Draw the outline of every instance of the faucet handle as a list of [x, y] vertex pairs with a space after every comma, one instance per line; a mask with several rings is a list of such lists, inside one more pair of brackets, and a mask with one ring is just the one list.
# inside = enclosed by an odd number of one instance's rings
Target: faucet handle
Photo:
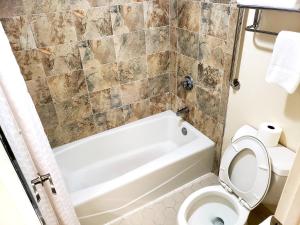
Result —
[[183, 81], [182, 82], [183, 88], [186, 90], [192, 90], [194, 85], [193, 82], [193, 80], [191, 76], [190, 75], [186, 75], [188, 76], [185, 76]]

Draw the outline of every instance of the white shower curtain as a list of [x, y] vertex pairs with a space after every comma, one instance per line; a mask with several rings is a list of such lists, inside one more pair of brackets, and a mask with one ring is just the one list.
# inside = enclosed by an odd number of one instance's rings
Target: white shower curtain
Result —
[[38, 189], [41, 194], [42, 199], [39, 205], [43, 215], [45, 218], [47, 225], [78, 225], [80, 224], [73, 208], [70, 197], [65, 187], [63, 179], [44, 131], [40, 120], [28, 91], [24, 80], [22, 76], [4, 31], [1, 22], [0, 25], [0, 114], [0, 124], [22, 169], [28, 182], [36, 177], [36, 172], [43, 174], [50, 173], [57, 192], [56, 196], [52, 192], [47, 181], [44, 186], [38, 185]]

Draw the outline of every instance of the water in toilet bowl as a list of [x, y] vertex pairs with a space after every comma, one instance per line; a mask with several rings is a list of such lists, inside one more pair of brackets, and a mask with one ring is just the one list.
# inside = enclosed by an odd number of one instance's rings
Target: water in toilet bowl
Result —
[[189, 217], [188, 222], [189, 225], [200, 225], [198, 224], [205, 225], [230, 225], [235, 224], [236, 221], [238, 216], [237, 212], [233, 209], [233, 208], [226, 204], [218, 198], [214, 199], [210, 199], [212, 200], [209, 202], [208, 201], [203, 204], [199, 207], [194, 210]]
[[215, 225], [224, 225], [224, 222], [222, 218], [218, 217], [212, 219], [212, 224]]

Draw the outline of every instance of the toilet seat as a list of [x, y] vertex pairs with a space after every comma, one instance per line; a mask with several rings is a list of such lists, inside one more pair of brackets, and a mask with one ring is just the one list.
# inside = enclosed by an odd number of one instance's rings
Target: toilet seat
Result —
[[267, 150], [261, 141], [252, 136], [242, 136], [231, 143], [225, 151], [221, 161], [219, 176], [221, 185], [228, 191], [234, 193], [238, 197], [240, 202], [247, 208], [251, 210], [257, 206], [264, 198], [269, 188], [271, 177], [271, 162]]

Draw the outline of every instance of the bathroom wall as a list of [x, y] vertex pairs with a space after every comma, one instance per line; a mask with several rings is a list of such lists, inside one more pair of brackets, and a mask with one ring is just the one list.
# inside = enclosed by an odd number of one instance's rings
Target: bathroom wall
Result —
[[58, 146], [147, 116], [170, 108], [171, 103], [169, 79], [169, 74], [172, 69], [170, 46], [169, 21], [169, 0], [152, 0], [148, 1], [130, 0], [20, 0], [9, 1], [0, 0], [0, 17], [11, 44], [30, 93], [52, 146]]
[[300, 179], [299, 175], [300, 165], [300, 151], [297, 151], [295, 159], [294, 164], [290, 172], [288, 177], [279, 202], [275, 213], [275, 217], [283, 224], [295, 225], [299, 225], [300, 223], [300, 210], [299, 206], [300, 202]]
[[[191, 111], [186, 119], [216, 142], [220, 150], [224, 125], [228, 93], [228, 80], [236, 21], [237, 11], [230, 1], [158, 0], [145, 1], [141, 0], [56, 0], [46, 1], [24, 0], [6, 1], [0, 0], [0, 17], [9, 38], [24, 77], [50, 142], [53, 147], [79, 139], [167, 109], [176, 110], [187, 105]], [[186, 92], [181, 85], [184, 76], [189, 74], [194, 78], [195, 86], [192, 91]]]
[[[241, 61], [240, 67], [238, 74], [241, 84], [240, 90], [235, 92], [230, 88], [230, 91], [224, 138], [224, 149], [230, 142], [230, 140], [236, 130], [244, 124], [249, 124], [257, 128], [261, 122], [267, 121], [278, 122], [283, 129], [283, 133], [280, 140], [282, 144], [295, 151], [299, 150], [300, 146], [300, 106], [299, 102], [300, 96], [300, 88], [292, 95], [287, 94], [284, 90], [273, 84], [266, 83], [265, 78], [269, 63], [271, 58], [274, 43], [276, 37], [263, 34], [254, 34], [246, 31], [243, 43], [243, 50], [240, 57]], [[300, 13], [295, 13], [265, 12], [262, 17], [261, 29], [277, 31], [283, 30], [300, 31]], [[248, 24], [252, 23], [253, 19], [253, 11], [251, 10], [248, 17]]]
[[[228, 83], [232, 54], [237, 15], [237, 7], [228, 0], [222, 1], [203, 1], [181, 0], [171, 0], [171, 9], [170, 13], [171, 19], [171, 49], [175, 52], [177, 61], [176, 72], [171, 74], [172, 107], [176, 109], [187, 105], [191, 111], [188, 117], [188, 121], [217, 143], [218, 150], [220, 149], [223, 133], [228, 94]], [[191, 91], [184, 91], [182, 85], [183, 78], [187, 75], [191, 75], [195, 83], [195, 88]], [[218, 165], [219, 153], [217, 150], [216, 165]]]

